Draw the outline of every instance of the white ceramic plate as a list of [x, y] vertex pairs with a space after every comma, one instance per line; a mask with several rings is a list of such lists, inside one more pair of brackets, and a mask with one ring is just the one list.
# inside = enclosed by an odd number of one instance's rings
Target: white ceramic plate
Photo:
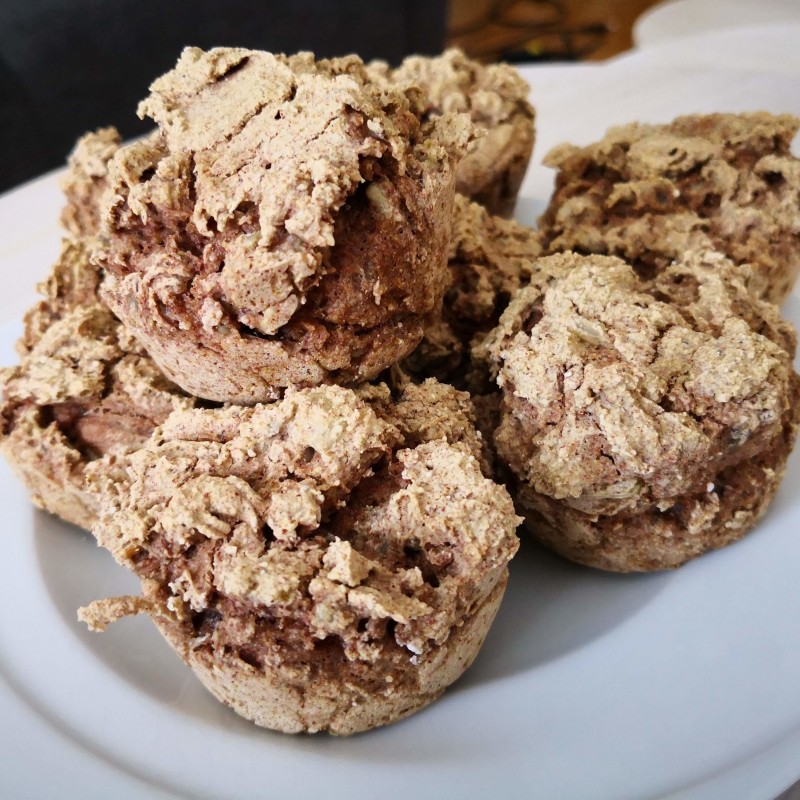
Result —
[[691, 35], [650, 44], [642, 48], [642, 52], [652, 57], [657, 56], [666, 64], [684, 67], [781, 72], [797, 74], [800, 64], [800, 53], [797, 46], [800, 41], [800, 4], [796, 4], [794, 17], [785, 21], [743, 26]]
[[[144, 618], [123, 620], [101, 635], [88, 633], [76, 620], [75, 608], [93, 599], [135, 590], [135, 581], [85, 534], [32, 509], [22, 488], [4, 464], [0, 466], [4, 545], [0, 589], [0, 731], [3, 743], [0, 796], [102, 798], [181, 797], [226, 798], [379, 796], [383, 798], [510, 797], [579, 800], [673, 797], [683, 800], [769, 800], [800, 775], [800, 535], [800, 457], [795, 456], [776, 502], [759, 528], [743, 541], [667, 575], [617, 576], [570, 565], [526, 541], [513, 566], [509, 592], [483, 652], [469, 673], [435, 705], [401, 724], [350, 739], [284, 736], [257, 729], [211, 699]], [[638, 57], [604, 67], [526, 69], [539, 111], [539, 156], [560, 138], [591, 142], [609, 125], [635, 119], [665, 119], [690, 110], [800, 109], [788, 77], [712, 71], [670, 71]], [[33, 283], [46, 273], [58, 247], [56, 176], [47, 176], [0, 199], [0, 358], [10, 364], [22, 313], [33, 301]], [[551, 177], [536, 167], [525, 184], [521, 214], [530, 220], [546, 202]], [[800, 323], [800, 298], [791, 298], [785, 312]]]
[[637, 47], [646, 47], [690, 36], [749, 26], [755, 26], [772, 23], [800, 22], [800, 4], [794, 0], [716, 0], [668, 0], [646, 10], [636, 21], [633, 28], [633, 40]]

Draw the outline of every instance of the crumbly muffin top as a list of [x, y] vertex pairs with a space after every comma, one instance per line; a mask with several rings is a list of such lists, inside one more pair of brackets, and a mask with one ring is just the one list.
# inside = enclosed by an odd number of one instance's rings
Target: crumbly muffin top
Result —
[[476, 133], [457, 169], [457, 190], [489, 208], [493, 213], [510, 216], [531, 155], [535, 139], [535, 111], [527, 99], [529, 87], [517, 70], [506, 64], [484, 65], [468, 58], [460, 50], [451, 49], [436, 57], [410, 56], [394, 71], [385, 62], [371, 62], [367, 68], [376, 81], [405, 88], [412, 100], [415, 111], [423, 120], [434, 119], [445, 113], [460, 112], [469, 114]]
[[25, 316], [25, 331], [17, 346], [22, 360], [18, 366], [0, 370], [0, 389], [4, 434], [22, 424], [33, 433], [54, 423], [73, 448], [85, 458], [95, 458], [120, 446], [138, 446], [172, 411], [190, 408], [194, 402], [163, 376], [135, 340], [97, 299], [98, 271], [90, 262], [85, 239], [63, 242], [61, 254], [50, 275], [38, 288], [45, 298]]
[[450, 111], [467, 112], [475, 123], [486, 128], [494, 127], [509, 120], [514, 115], [523, 113], [533, 118], [533, 110], [527, 101], [529, 86], [516, 69], [506, 64], [484, 65], [470, 59], [459, 49], [450, 48], [436, 58], [412, 56], [405, 59], [401, 66], [391, 72], [392, 79], [398, 83], [406, 82], [419, 86], [422, 90], [421, 102], [424, 114], [433, 115]]
[[719, 249], [737, 263], [752, 263], [749, 281], [754, 292], [778, 303], [788, 294], [800, 263], [800, 218], [797, 213], [800, 184], [800, 162], [791, 152], [791, 142], [800, 127], [800, 120], [792, 116], [751, 113], [681, 117], [666, 125], [633, 124], [612, 128], [600, 142], [584, 147], [563, 144], [549, 153], [544, 163], [559, 170], [555, 194], [541, 222], [550, 252], [572, 250], [621, 256], [630, 261], [647, 278], [689, 249]]
[[615, 258], [568, 253], [543, 259], [565, 276], [543, 289], [533, 286], [522, 290], [512, 302], [485, 346], [498, 370], [498, 382], [504, 393], [503, 421], [495, 437], [499, 451], [517, 475], [537, 491], [590, 514], [609, 514], [671, 504], [670, 499], [695, 489], [703, 477], [752, 452], [780, 430], [787, 408], [795, 336], [788, 323], [782, 322], [775, 307], [752, 298], [744, 282], [745, 271], [715, 253], [692, 253], [647, 285], [640, 281], [630, 266]]
[[417, 385], [402, 376], [398, 387], [391, 393], [385, 384], [364, 385], [357, 390], [360, 397], [369, 402], [380, 416], [391, 421], [404, 435], [403, 446], [410, 447], [444, 438], [450, 444], [462, 446], [477, 459], [485, 476], [492, 477], [491, 456], [488, 445], [476, 427], [476, 411], [469, 393], [457, 390], [430, 377]]
[[72, 240], [62, 240], [59, 256], [45, 280], [37, 284], [37, 292], [44, 298], [27, 312], [24, 318], [24, 334], [17, 343], [17, 350], [21, 357], [29, 353], [53, 324], [62, 319], [68, 312], [98, 304], [99, 270], [90, 260], [90, 247], [86, 238], [76, 238]]
[[[355, 58], [316, 62], [309, 53], [289, 57], [242, 49], [218, 48], [207, 52], [188, 47], [174, 69], [155, 81], [139, 112], [156, 120], [160, 134], [119, 150], [110, 165], [110, 181], [115, 197], [106, 218], [112, 233], [143, 226], [153, 217], [162, 219], [167, 229], [185, 226], [193, 244], [181, 242], [180, 230], [173, 244], [201, 255], [207, 269], [197, 276], [183, 274], [185, 265], [175, 267], [181, 274], [169, 275], [169, 263], [159, 263], [166, 291], [182, 292], [199, 292], [205, 299], [201, 313], [204, 326], [222, 326], [233, 308], [236, 321], [263, 335], [273, 335], [301, 307], [306, 290], [320, 280], [324, 253], [333, 246], [337, 214], [361, 184], [372, 181], [389, 163], [397, 175], [417, 175], [446, 161], [466, 142], [467, 129], [451, 116], [440, 128], [422, 133], [405, 94], [395, 87], [372, 85], [362, 64]], [[394, 203], [376, 187], [371, 199], [394, 214]], [[181, 305], [169, 297], [164, 305]]]
[[[154, 613], [171, 614], [195, 631], [194, 647], [241, 649], [250, 663], [301, 658], [326, 658], [323, 643], [337, 640], [347, 659], [374, 662], [386, 648], [404, 647], [417, 655], [444, 641], [483, 590], [481, 582], [489, 572], [503, 568], [517, 548], [514, 506], [505, 490], [484, 477], [468, 446], [441, 439], [416, 443], [428, 429], [418, 420], [404, 430], [408, 407], [393, 419], [385, 390], [371, 389], [367, 400], [350, 390], [331, 386], [288, 392], [283, 401], [267, 405], [174, 413], [144, 448], [128, 456], [125, 480], [107, 479], [99, 466], [90, 479], [103, 504], [97, 539], [158, 591], [149, 593], [161, 607]], [[416, 387], [399, 401], [415, 406], [428, 389]], [[429, 429], [439, 435], [449, 427], [433, 421]], [[103, 607], [95, 607], [93, 620], [102, 625]], [[120, 612], [112, 604], [107, 610], [111, 618]]]
[[61, 225], [74, 237], [89, 237], [99, 233], [102, 211], [108, 201], [108, 164], [121, 145], [121, 137], [115, 128], [107, 127], [86, 134], [78, 140], [68, 159], [67, 169], [61, 181], [61, 186], [67, 201], [61, 216]]

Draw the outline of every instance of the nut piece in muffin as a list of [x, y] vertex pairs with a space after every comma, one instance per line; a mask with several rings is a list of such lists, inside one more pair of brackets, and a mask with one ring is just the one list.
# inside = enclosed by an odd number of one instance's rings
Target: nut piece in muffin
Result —
[[420, 111], [423, 119], [429, 119], [451, 111], [468, 112], [479, 134], [470, 144], [467, 154], [457, 167], [457, 191], [484, 206], [493, 214], [508, 217], [513, 213], [519, 189], [525, 175], [535, 142], [535, 110], [527, 100], [530, 88], [515, 68], [505, 64], [484, 65], [468, 58], [459, 49], [450, 49], [436, 57], [411, 56], [393, 71], [384, 64], [374, 62], [368, 66], [399, 84], [412, 83], [421, 88]]
[[[45, 298], [25, 316], [25, 332], [18, 345], [21, 365], [0, 370], [0, 448], [31, 493], [34, 504], [86, 530], [93, 525], [97, 507], [83, 486], [87, 465], [100, 457], [122, 453], [141, 445], [172, 411], [189, 408], [193, 403], [162, 375], [153, 362], [96, 297], [99, 275], [90, 262], [84, 241], [66, 241], [50, 276], [38, 288]], [[113, 456], [106, 461], [113, 468]]]
[[800, 161], [791, 153], [791, 144], [800, 124], [794, 116], [752, 113], [681, 117], [664, 125], [633, 124], [609, 130], [604, 139], [587, 147], [561, 145], [549, 153], [544, 162], [558, 170], [555, 193], [540, 223], [550, 253], [568, 250], [618, 256], [630, 262], [643, 277], [651, 277], [690, 250], [710, 248], [722, 252], [735, 263], [751, 265], [747, 282], [755, 294], [779, 305], [790, 292], [800, 266]]
[[484, 207], [457, 193], [455, 198], [449, 256], [450, 284], [445, 295], [441, 317], [428, 327], [419, 346], [404, 363], [404, 368], [414, 375], [433, 375], [439, 379], [461, 385], [468, 381], [470, 347], [475, 337], [483, 335], [496, 326], [501, 314], [516, 291], [531, 282], [533, 266], [543, 252], [539, 233], [516, 222], [492, 215]]
[[795, 339], [793, 328], [781, 320], [776, 307], [752, 296], [745, 283], [746, 272], [717, 253], [691, 253], [646, 284], [629, 265], [616, 258], [568, 253], [548, 257], [566, 276], [544, 289], [525, 288], [515, 297], [485, 346], [496, 368], [503, 399], [495, 441], [498, 454], [514, 473], [516, 498], [534, 535], [551, 548], [578, 562], [614, 571], [645, 571], [676, 567], [696, 556], [739, 539], [751, 529], [769, 505], [780, 483], [796, 434], [800, 409], [800, 380], [792, 368]]
[[175, 69], [155, 81], [139, 112], [154, 119], [159, 128], [150, 138], [121, 148], [108, 164], [110, 193], [98, 260], [104, 271], [101, 296], [171, 379], [189, 393], [212, 400], [250, 403], [279, 397], [286, 387], [365, 381], [407, 355], [420, 341], [428, 316], [438, 314], [447, 279], [447, 254], [456, 167], [472, 131], [467, 115], [448, 114], [422, 126], [402, 88], [372, 80], [358, 57], [316, 62], [309, 53], [288, 57], [241, 49], [220, 48], [205, 52], [192, 47], [184, 51]]
[[128, 613], [146, 612], [211, 693], [256, 724], [285, 732], [322, 731], [348, 735], [400, 719], [435, 700], [474, 660], [498, 607], [507, 581], [507, 564], [519, 545], [514, 530], [519, 521], [507, 490], [482, 475], [474, 430], [470, 436], [466, 417], [444, 398], [449, 413], [438, 413], [438, 403], [451, 389], [432, 383], [402, 389], [394, 398], [385, 387], [366, 387], [362, 394], [335, 385], [288, 391], [284, 399], [272, 404], [173, 413], [145, 447], [127, 457], [122, 479], [110, 479], [96, 466], [91, 479], [103, 508], [95, 532], [100, 542], [142, 579], [143, 596], [98, 601], [79, 613], [95, 630]]

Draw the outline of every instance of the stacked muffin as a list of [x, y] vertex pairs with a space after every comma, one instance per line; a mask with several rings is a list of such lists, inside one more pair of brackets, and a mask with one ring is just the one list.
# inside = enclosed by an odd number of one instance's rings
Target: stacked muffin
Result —
[[474, 660], [502, 599], [521, 517], [537, 539], [575, 561], [616, 571], [670, 568], [743, 536], [764, 512], [779, 484], [796, 434], [800, 380], [792, 368], [794, 333], [771, 302], [786, 295], [796, 273], [798, 164], [787, 149], [797, 121], [765, 115], [688, 118], [666, 126], [628, 126], [589, 148], [562, 147], [548, 158], [562, 168], [553, 200], [537, 232], [508, 220], [535, 138], [525, 82], [509, 67], [481, 67], [452, 50], [435, 59], [411, 58], [397, 69], [351, 57], [323, 61], [237, 49], [185, 50], [175, 69], [157, 80], [139, 110], [158, 125], [150, 137], [124, 146], [111, 128], [83, 137], [69, 161], [62, 254], [26, 322], [19, 366], [3, 372], [2, 446], [39, 506], [85, 528], [141, 581], [141, 595], [97, 600], [79, 614], [96, 631], [126, 614], [146, 613], [210, 691], [245, 717], [274, 730], [353, 733], [397, 720], [435, 700]]
[[800, 266], [800, 162], [789, 150], [800, 119], [756, 113], [683, 117], [663, 126], [634, 124], [610, 130], [602, 141], [584, 148], [562, 144], [544, 162], [558, 168], [555, 193], [540, 222], [541, 247], [550, 255], [535, 262], [529, 286], [515, 295], [495, 330], [474, 348], [473, 358], [490, 369], [501, 395], [492, 408], [497, 453], [510, 470], [512, 492], [529, 529], [542, 542], [577, 562], [615, 571], [644, 571], [675, 567], [696, 556], [739, 539], [753, 527], [775, 496], [796, 438], [800, 410], [797, 375], [794, 371], [795, 333], [774, 304], [788, 296]]
[[[63, 221], [69, 235], [38, 306], [27, 315], [19, 366], [5, 371], [3, 387], [3, 447], [38, 505], [94, 532], [99, 542], [141, 579], [142, 596], [100, 600], [80, 613], [98, 630], [121, 615], [146, 612], [213, 693], [254, 722], [279, 730], [351, 733], [394, 721], [430, 703], [467, 668], [478, 652], [503, 596], [519, 520], [507, 491], [491, 479], [489, 451], [475, 428], [470, 396], [433, 380], [413, 383], [391, 368], [410, 355], [439, 316], [450, 278], [448, 251], [458, 166], [475, 134], [470, 115], [424, 102], [424, 87], [351, 57], [326, 61], [233, 49], [187, 49], [174, 70], [157, 80], [139, 110], [159, 126], [148, 138], [123, 146], [111, 128], [84, 137], [71, 156]], [[470, 83], [448, 90], [464, 94], [455, 106], [469, 108]], [[474, 77], [488, 71], [472, 64]]]

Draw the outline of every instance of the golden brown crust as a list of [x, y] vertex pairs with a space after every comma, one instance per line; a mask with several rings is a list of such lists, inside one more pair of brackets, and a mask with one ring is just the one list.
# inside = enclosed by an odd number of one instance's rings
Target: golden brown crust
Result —
[[288, 57], [227, 47], [203, 52], [189, 48], [174, 69], [155, 82], [140, 109], [158, 122], [159, 130], [151, 139], [121, 148], [109, 165], [110, 202], [100, 262], [105, 269], [102, 297], [169, 376], [190, 393], [217, 401], [252, 402], [278, 397], [285, 387], [364, 381], [409, 353], [420, 339], [426, 319], [439, 311], [446, 278], [446, 251], [451, 215], [455, 163], [464, 150], [471, 129], [465, 116], [448, 115], [421, 126], [403, 90], [372, 82], [358, 58], [315, 62], [309, 54]]
[[174, 409], [191, 407], [192, 402], [170, 383], [106, 308], [98, 303], [95, 294], [99, 274], [90, 263], [86, 239], [63, 243], [62, 253], [50, 276], [38, 288], [46, 298], [26, 314], [24, 334], [17, 347], [22, 360], [18, 367], [2, 369], [0, 411], [0, 447], [32, 494], [34, 504], [88, 530], [93, 524], [97, 506], [84, 490], [86, 464], [109, 453], [109, 469], [114, 467], [114, 454], [139, 446]]
[[761, 112], [748, 114], [720, 114], [681, 117], [666, 125], [633, 124], [611, 129], [600, 142], [583, 148], [563, 144], [549, 153], [544, 162], [558, 170], [555, 193], [540, 223], [551, 253], [565, 250], [622, 256], [648, 278], [689, 250], [718, 249], [735, 262], [753, 265], [748, 283], [756, 295], [780, 304], [790, 292], [800, 266], [800, 225], [797, 213], [800, 162], [789, 149], [800, 120], [790, 115], [775, 116]]
[[641, 570], [674, 567], [693, 556], [745, 535], [774, 495], [794, 440], [798, 423], [797, 380], [791, 366], [795, 334], [773, 306], [752, 298], [745, 283], [747, 272], [715, 253], [693, 253], [646, 285], [619, 259], [568, 253], [543, 259], [566, 276], [543, 290], [533, 286], [518, 293], [485, 346], [496, 367], [503, 396], [502, 420], [494, 436], [498, 452], [516, 476], [518, 502], [531, 513], [532, 527], [552, 547], [583, 562], [608, 569]]
[[[102, 464], [92, 466], [90, 482], [102, 505], [97, 539], [142, 579], [144, 599], [161, 630], [214, 693], [256, 723], [281, 730], [350, 733], [397, 719], [434, 699], [472, 660], [491, 622], [506, 579], [506, 565], [518, 546], [513, 531], [518, 521], [506, 490], [484, 477], [471, 449], [477, 441], [436, 411], [426, 423], [410, 413], [427, 414], [420, 401], [423, 393], [436, 405], [432, 386], [400, 389], [397, 415], [380, 386], [364, 396], [336, 386], [288, 392], [285, 400], [269, 405], [174, 413], [144, 448], [126, 457], [124, 479], [108, 479]], [[116, 617], [119, 603], [108, 614]]]
[[[383, 66], [383, 73], [397, 84], [410, 83], [421, 88], [420, 109], [424, 119], [451, 111], [468, 112], [478, 132], [457, 170], [457, 191], [484, 206], [493, 214], [506, 217], [513, 213], [519, 188], [525, 175], [535, 141], [535, 111], [527, 99], [530, 89], [517, 70], [506, 64], [484, 65], [468, 58], [459, 49], [449, 49], [437, 57], [410, 56], [393, 72]], [[382, 64], [369, 67], [381, 69]]]

